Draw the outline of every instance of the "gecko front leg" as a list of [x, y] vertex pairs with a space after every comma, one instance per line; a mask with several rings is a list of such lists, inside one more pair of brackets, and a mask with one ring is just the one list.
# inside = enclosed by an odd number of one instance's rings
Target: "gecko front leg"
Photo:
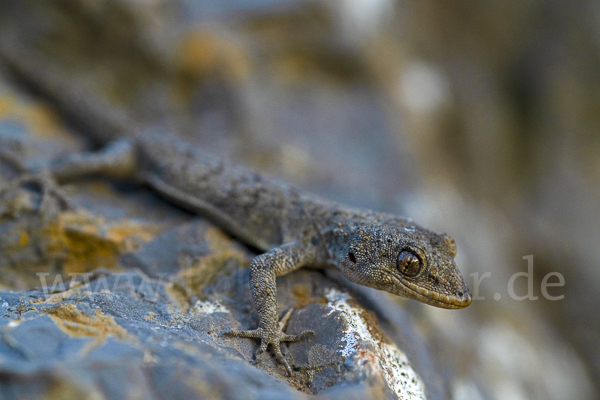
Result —
[[280, 327], [277, 309], [276, 277], [280, 276], [313, 262], [315, 258], [315, 250], [311, 247], [305, 247], [295, 243], [291, 243], [276, 248], [254, 258], [250, 267], [250, 282], [253, 301], [259, 317], [259, 329], [241, 331], [235, 330], [223, 333], [224, 335], [251, 338], [257, 338], [261, 339], [261, 346], [254, 356], [257, 357], [267, 350], [268, 344], [272, 345], [277, 360], [285, 366], [287, 372], [291, 377], [292, 371], [280, 348], [281, 342], [293, 342], [298, 341], [315, 332], [311, 330], [307, 330], [295, 335], [289, 335], [281, 331], [291, 314], [287, 313]]

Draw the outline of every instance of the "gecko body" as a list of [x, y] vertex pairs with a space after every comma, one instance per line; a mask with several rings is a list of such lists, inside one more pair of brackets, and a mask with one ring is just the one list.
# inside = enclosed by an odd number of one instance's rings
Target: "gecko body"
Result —
[[39, 62], [17, 52], [4, 52], [4, 57], [18, 73], [55, 101], [58, 107], [84, 124], [87, 132], [106, 147], [100, 152], [70, 155], [52, 164], [49, 168], [58, 181], [73, 179], [84, 174], [102, 174], [135, 180], [148, 185], [169, 200], [190, 211], [207, 217], [234, 236], [264, 252], [253, 259], [250, 268], [250, 282], [253, 301], [259, 317], [258, 329], [225, 332], [231, 336], [258, 338], [262, 342], [257, 355], [271, 345], [277, 358], [291, 375], [291, 368], [281, 353], [280, 344], [284, 341], [297, 341], [314, 332], [306, 330], [298, 335], [288, 335], [280, 330], [277, 309], [276, 277], [305, 266], [337, 268], [350, 281], [438, 307], [450, 309], [464, 308], [470, 304], [471, 296], [455, 263], [456, 245], [447, 234], [438, 234], [399, 216], [344, 206], [303, 191], [277, 179], [268, 179], [257, 173], [217, 158], [194, 147], [173, 133], [159, 130], [135, 129], [137, 125], [117, 110], [94, 100], [77, 85], [67, 82], [63, 72], [38, 68]]

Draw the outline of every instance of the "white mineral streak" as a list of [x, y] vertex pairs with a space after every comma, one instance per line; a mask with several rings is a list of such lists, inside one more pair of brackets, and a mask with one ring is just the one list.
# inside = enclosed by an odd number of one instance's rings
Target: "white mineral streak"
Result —
[[[348, 328], [343, 339], [344, 344], [340, 344], [340, 353], [346, 357], [354, 356], [359, 367], [363, 367], [369, 364], [375, 374], [382, 373], [391, 391], [401, 400], [426, 400], [424, 383], [411, 366], [405, 354], [394, 345], [381, 342], [372, 336], [365, 321], [360, 315], [360, 310], [351, 306], [347, 302], [352, 296], [334, 289], [328, 289], [325, 294], [328, 301], [328, 305], [331, 309], [330, 314], [337, 311], [347, 324]], [[378, 362], [372, 363], [373, 358], [364, 351], [358, 352], [360, 340], [370, 345]]]
[[230, 313], [230, 311], [218, 301], [213, 302], [207, 301], [197, 301], [194, 306], [193, 310], [195, 313], [210, 314], [219, 312], [222, 313]]

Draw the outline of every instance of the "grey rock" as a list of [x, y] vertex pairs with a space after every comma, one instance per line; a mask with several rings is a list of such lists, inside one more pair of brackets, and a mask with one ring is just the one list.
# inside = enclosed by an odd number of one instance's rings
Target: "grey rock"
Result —
[[[311, 328], [316, 335], [283, 348], [295, 372], [290, 378], [268, 351], [256, 360], [257, 340], [222, 337], [222, 333], [233, 328], [252, 329], [258, 324], [248, 284], [248, 265], [255, 252], [226, 236], [202, 217], [192, 216], [158, 199], [144, 188], [97, 181], [73, 183], [66, 188], [75, 209], [65, 208], [54, 195], [49, 198], [51, 208], [40, 210], [41, 197], [38, 185], [23, 185], [0, 196], [0, 394], [0, 399], [45, 398], [176, 399], [299, 399], [314, 395], [334, 399], [425, 398], [424, 392], [411, 394], [411, 378], [419, 379], [398, 347], [378, 325], [377, 319], [349, 289], [317, 271], [301, 270], [277, 279], [279, 315], [294, 309], [286, 331], [293, 334]], [[369, 88], [360, 87], [345, 91], [310, 86], [312, 92], [322, 99], [320, 107], [305, 103], [305, 94], [296, 93], [276, 119], [258, 112], [259, 119], [277, 121], [267, 130], [269, 137], [251, 142], [241, 135], [242, 150], [249, 146], [249, 161], [257, 150], [276, 156], [271, 166], [288, 165], [283, 170], [293, 178], [296, 164], [305, 170], [311, 159], [286, 164], [289, 151], [265, 146], [277, 130], [290, 125], [289, 136], [294, 137], [302, 122], [320, 114], [315, 132], [332, 131], [336, 135], [335, 158], [320, 148], [314, 155], [354, 174], [366, 166], [385, 173], [395, 182], [405, 180], [392, 173], [397, 160], [391, 159], [390, 140], [377, 99]], [[49, 128], [51, 140], [19, 119], [16, 124], [0, 115], [0, 143], [16, 142], [15, 151], [27, 167], [41, 166], [50, 159], [86, 147], [86, 143], [59, 122]], [[257, 82], [246, 86], [247, 93], [234, 93], [261, 101], [266, 111], [277, 98]], [[27, 115], [40, 104], [7, 87], [3, 94], [16, 100], [17, 115]], [[387, 195], [370, 190], [354, 190], [355, 201], [386, 203]], [[161, 75], [166, 61], [144, 47], [150, 74]], [[385, 132], [374, 139], [346, 140], [348, 127], [360, 132]], [[103, 12], [136, 13], [122, 2], [108, 2]], [[8, 182], [17, 175], [13, 168], [0, 162], [0, 182]], [[13, 10], [29, 10], [38, 9], [35, 2], [9, 2]], [[389, 186], [392, 180], [382, 178], [364, 183], [370, 188]], [[45, 26], [30, 31], [34, 41], [44, 37]], [[427, 351], [418, 337], [403, 344]], [[227, 110], [241, 106], [221, 93]], [[326, 180], [310, 183], [326, 192], [331, 182]], [[347, 154], [361, 148], [361, 158], [348, 162]], [[328, 191], [334, 197], [344, 197], [338, 187]], [[216, 83], [217, 91], [232, 85]], [[369, 162], [380, 157], [382, 167]], [[44, 14], [52, 5], [37, 10]], [[84, 11], [64, 9], [61, 13]]]

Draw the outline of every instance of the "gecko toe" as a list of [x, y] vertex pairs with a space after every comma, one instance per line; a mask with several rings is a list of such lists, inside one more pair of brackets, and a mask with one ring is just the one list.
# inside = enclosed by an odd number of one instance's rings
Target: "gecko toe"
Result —
[[273, 346], [275, 355], [278, 361], [282, 364], [283, 364], [288, 374], [288, 376], [292, 376], [292, 370], [289, 364], [283, 355], [281, 351], [281, 349], [279, 345], [275, 346]]
[[282, 341], [290, 342], [294, 342], [299, 341], [306, 337], [310, 335], [314, 335], [315, 333], [314, 331], [310, 330], [306, 330], [301, 333], [296, 335], [282, 334], [281, 338], [279, 339]]
[[260, 348], [255, 352], [254, 359], [250, 362], [253, 366], [260, 362], [259, 357], [266, 352], [269, 345], [271, 345], [277, 361], [285, 367], [288, 376], [292, 376], [292, 369], [281, 350], [281, 342], [296, 342], [310, 335], [314, 335], [315, 331], [307, 330], [295, 335], [290, 335], [283, 332], [283, 329], [287, 323], [294, 309], [290, 309], [283, 317], [279, 324], [279, 329], [276, 328], [271, 331], [258, 329], [252, 330], [233, 330], [222, 333], [222, 336], [237, 337], [260, 339]]
[[39, 187], [41, 191], [40, 202], [38, 209], [39, 213], [43, 216], [47, 214], [51, 214], [50, 209], [52, 199], [58, 200], [59, 208], [61, 205], [63, 210], [71, 210], [75, 209], [68, 197], [61, 189], [48, 170], [42, 170], [37, 172], [24, 172], [19, 177], [4, 185], [0, 186], [0, 194], [17, 188], [26, 184], [33, 184]]
[[254, 338], [262, 338], [262, 332], [258, 329], [254, 330], [233, 330], [222, 333], [223, 336], [235, 337]]
[[255, 358], [254, 362], [258, 362], [258, 357], [259, 357], [266, 351], [266, 347], [265, 345], [263, 349], [262, 345], [261, 348], [260, 348], [256, 351], [254, 356]]

